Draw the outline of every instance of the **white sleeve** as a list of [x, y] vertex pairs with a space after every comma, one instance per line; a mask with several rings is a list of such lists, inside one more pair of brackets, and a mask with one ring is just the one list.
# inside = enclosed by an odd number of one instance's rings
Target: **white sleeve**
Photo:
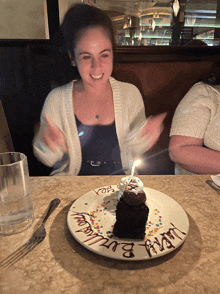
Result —
[[141, 126], [145, 123], [147, 119], [146, 120], [145, 108], [142, 96], [139, 90], [136, 86], [130, 84], [130, 87], [127, 88], [127, 102], [129, 113], [129, 117], [130, 129], [133, 130], [133, 129]]
[[33, 151], [36, 158], [44, 164], [51, 167], [55, 165], [54, 164], [62, 159], [64, 154], [64, 150], [61, 149], [63, 148], [57, 148], [56, 152], [52, 151], [51, 149], [47, 147], [43, 140], [43, 136], [42, 135], [46, 126], [46, 121], [45, 123], [44, 117], [46, 117], [53, 121], [59, 128], [61, 128], [61, 124], [60, 120], [59, 109], [60, 105], [59, 104], [60, 97], [58, 97], [59, 95], [59, 91], [60, 90], [56, 89], [52, 91], [51, 91], [47, 97], [42, 110], [39, 130], [35, 136], [33, 140]]
[[171, 127], [170, 136], [174, 135], [178, 135], [187, 136], [198, 138], [204, 138], [205, 133], [210, 120], [211, 115], [212, 101], [210, 97], [206, 85], [201, 82], [194, 85], [188, 92], [181, 101], [177, 107], [174, 114]]
[[142, 155], [147, 149], [147, 140], [140, 135], [141, 130], [143, 126], [147, 121], [143, 99], [141, 94], [137, 87], [133, 85], [130, 86], [132, 87], [128, 87], [127, 97], [128, 97], [127, 101], [129, 117], [130, 130], [129, 131], [127, 135], [126, 133], [127, 141], [128, 145], [132, 148], [132, 152], [134, 156], [134, 158], [136, 158]]

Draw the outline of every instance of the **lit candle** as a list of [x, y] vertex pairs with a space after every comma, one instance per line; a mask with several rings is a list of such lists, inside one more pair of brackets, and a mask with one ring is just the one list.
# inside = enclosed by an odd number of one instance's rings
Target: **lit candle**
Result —
[[138, 160], [134, 161], [134, 162], [132, 166], [131, 175], [132, 178], [134, 175], [134, 171], [136, 166], [138, 166], [141, 162], [141, 160]]

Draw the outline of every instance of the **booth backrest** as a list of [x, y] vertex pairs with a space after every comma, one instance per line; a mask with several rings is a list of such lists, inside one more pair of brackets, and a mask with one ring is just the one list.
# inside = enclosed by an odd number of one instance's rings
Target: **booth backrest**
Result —
[[180, 101], [190, 88], [207, 74], [212, 66], [213, 62], [207, 61], [201, 62], [191, 61], [189, 62], [173, 62], [151, 63], [144, 62], [142, 63], [117, 63], [114, 67], [113, 75], [116, 79], [136, 85], [139, 89], [143, 97], [146, 109], [146, 114], [148, 115], [160, 113], [166, 111], [170, 112], [172, 117], [173, 112]]
[[4, 111], [1, 101], [0, 102], [0, 153], [5, 152], [13, 152], [14, 150], [14, 148], [11, 135], [10, 132], [7, 121]]

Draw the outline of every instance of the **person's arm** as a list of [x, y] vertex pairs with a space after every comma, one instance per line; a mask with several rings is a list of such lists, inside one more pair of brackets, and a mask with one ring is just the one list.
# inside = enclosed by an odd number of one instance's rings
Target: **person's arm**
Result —
[[[137, 148], [137, 143], [146, 147], [139, 148], [144, 152], [150, 149], [155, 145], [159, 138], [163, 129], [163, 122], [167, 114], [168, 113], [163, 113], [155, 116], [151, 116], [146, 119], [144, 102], [140, 92], [137, 88], [133, 86], [130, 90], [127, 96], [131, 95], [128, 101], [130, 118], [131, 122], [130, 125], [131, 130], [135, 130], [138, 134], [140, 129], [140, 133], [139, 142], [134, 142], [135, 148]], [[146, 140], [142, 140], [143, 137]], [[133, 144], [133, 142], [130, 143]]]
[[47, 147], [51, 149], [52, 151], [56, 152], [57, 148], [63, 148], [65, 152], [66, 150], [67, 152], [67, 146], [65, 141], [65, 137], [63, 133], [53, 121], [45, 117], [44, 118], [44, 119], [47, 125], [42, 132], [42, 136], [43, 140]]
[[218, 97], [219, 93], [214, 89], [201, 82], [194, 85], [183, 98], [176, 109], [172, 122], [170, 133], [170, 143], [169, 147], [170, 151], [170, 159], [179, 164], [180, 166], [189, 171], [195, 173], [203, 174], [220, 173], [220, 152], [214, 150], [218, 149], [218, 141], [214, 143], [216, 147], [215, 149], [211, 149], [204, 146], [204, 139], [207, 146], [212, 140], [215, 133], [210, 133], [211, 130], [210, 123], [213, 123], [213, 117], [216, 112], [218, 103]]
[[144, 126], [141, 131], [141, 136], [145, 138], [146, 140], [147, 143], [148, 141], [147, 149], [150, 149], [155, 145], [159, 138], [163, 129], [163, 122], [167, 114], [168, 113], [164, 113], [157, 115], [149, 118]]
[[48, 96], [44, 105], [41, 115], [41, 120], [40, 125], [34, 137], [33, 144], [33, 150], [35, 155], [38, 159], [40, 161], [44, 164], [51, 167], [57, 162], [61, 160], [63, 156], [67, 149], [64, 136], [61, 130], [58, 126], [60, 121], [59, 112], [56, 110], [59, 109], [59, 105], [56, 100], [58, 100], [56, 91], [52, 91]]
[[173, 135], [170, 139], [169, 152], [171, 160], [177, 163], [185, 169], [194, 173], [201, 174], [216, 174], [220, 173], [220, 152], [207, 148], [203, 146], [203, 139], [186, 136], [177, 135]]

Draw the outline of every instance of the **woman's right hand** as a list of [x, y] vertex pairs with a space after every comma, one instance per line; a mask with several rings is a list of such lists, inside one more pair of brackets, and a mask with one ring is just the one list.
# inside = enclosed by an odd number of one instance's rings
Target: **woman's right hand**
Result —
[[45, 117], [43, 117], [43, 119], [46, 123], [47, 125], [44, 130], [43, 137], [44, 142], [48, 148], [49, 148], [53, 151], [56, 152], [59, 147], [63, 148], [65, 152], [66, 151], [68, 150], [65, 140], [65, 137], [63, 133], [54, 122], [49, 119]]
[[154, 116], [152, 116], [149, 118], [144, 126], [141, 131], [141, 136], [143, 136], [146, 140], [146, 142], [148, 142], [147, 146], [148, 150], [152, 148], [155, 145], [159, 138], [163, 130], [163, 122], [167, 114], [168, 113], [161, 113], [161, 114]]

